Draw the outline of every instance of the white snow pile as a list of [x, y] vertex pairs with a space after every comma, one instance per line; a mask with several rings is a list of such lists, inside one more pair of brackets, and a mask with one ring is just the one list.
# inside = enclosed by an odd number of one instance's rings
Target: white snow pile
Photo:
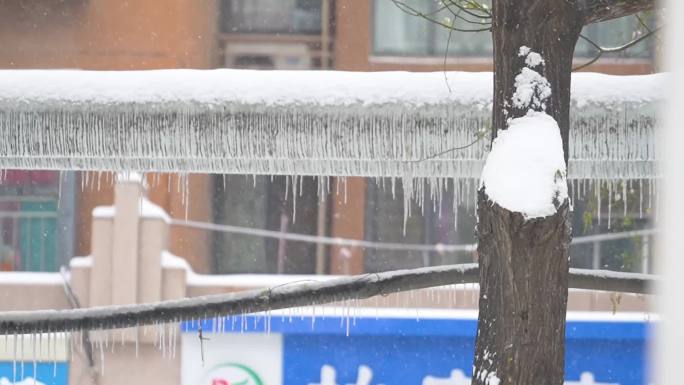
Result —
[[[131, 103], [139, 104], [200, 103], [210, 105], [226, 105], [230, 104], [272, 106], [295, 105], [343, 106], [355, 105], [372, 106], [391, 104], [414, 106], [453, 104], [482, 107], [491, 107], [493, 76], [491, 72], [446, 72], [446, 81], [443, 71], [427, 73], [399, 72], [290, 71], [237, 70], [233, 69], [202, 70], [174, 69], [170, 70], [122, 71], [42, 70], [0, 70], [0, 104], [4, 108], [13, 103], [34, 104], [64, 103], [82, 107], [86, 106]], [[620, 102], [651, 102], [663, 99], [663, 86], [667, 80], [665, 75], [616, 76], [592, 73], [575, 73], [572, 84], [572, 102], [578, 106]], [[539, 54], [531, 52], [525, 61], [531, 68], [544, 63]]]
[[15, 382], [10, 381], [7, 377], [3, 377], [1, 378], [0, 379], [0, 385], [45, 385], [45, 384], [30, 377], [28, 377], [21, 381]]
[[382, 72], [237, 70], [233, 69], [201, 70], [174, 69], [170, 70], [125, 71], [40, 70], [0, 70], [0, 101], [20, 101], [26, 103], [63, 103], [97, 105], [134, 103], [138, 104], [151, 103], [159, 105], [178, 103], [196, 103], [206, 105], [227, 105], [232, 104], [269, 106], [302, 105], [333, 106], [402, 104], [412, 106], [451, 104], [460, 104], [485, 108], [491, 105], [491, 92], [492, 74], [488, 72], [449, 72], [447, 87], [443, 72], [417, 73], [394, 71]]
[[545, 102], [551, 95], [551, 88], [546, 78], [533, 69], [536, 67], [545, 64], [540, 54], [533, 52], [527, 47], [521, 47], [519, 53], [520, 56], [526, 57], [525, 62], [527, 67], [522, 69], [521, 73], [516, 76], [515, 81], [515, 85], [516, 89], [512, 98], [512, 102], [514, 106], [521, 109], [526, 108], [537, 110], [544, 110], [546, 107]]
[[[521, 213], [528, 219], [549, 216], [555, 213], [558, 205], [568, 199], [566, 176], [567, 176], [560, 130], [555, 120], [545, 113], [535, 111], [551, 93], [548, 83], [540, 74], [529, 67], [516, 77], [516, 90], [513, 105], [518, 108], [529, 108], [526, 116], [508, 120], [508, 129], [499, 131], [484, 166], [481, 181], [481, 187], [485, 187], [489, 199], [507, 210]], [[531, 71], [537, 74], [532, 76]]]
[[509, 211], [520, 212], [527, 218], [550, 216], [556, 212], [555, 202], [563, 202], [567, 197], [566, 171], [559, 128], [555, 120], [547, 114], [534, 112], [524, 117], [510, 120], [508, 129], [500, 132], [494, 142], [482, 172], [482, 183], [490, 199]]

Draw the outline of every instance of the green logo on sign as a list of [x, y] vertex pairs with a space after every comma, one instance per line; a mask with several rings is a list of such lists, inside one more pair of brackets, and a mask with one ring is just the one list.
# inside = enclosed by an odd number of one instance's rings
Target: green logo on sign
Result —
[[264, 385], [262, 380], [258, 374], [252, 369], [246, 365], [235, 363], [225, 363], [216, 366], [209, 370], [200, 383], [202, 385]]

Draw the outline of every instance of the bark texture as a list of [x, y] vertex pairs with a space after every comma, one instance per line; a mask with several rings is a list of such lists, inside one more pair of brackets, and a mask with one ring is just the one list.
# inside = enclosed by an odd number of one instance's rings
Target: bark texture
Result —
[[477, 341], [473, 384], [497, 385], [493, 375], [506, 385], [546, 384], [561, 385], [563, 381], [565, 325], [568, 279], [568, 256], [570, 233], [567, 201], [563, 204], [554, 216], [526, 221], [521, 214], [511, 212], [489, 202], [485, 193], [482, 189], [479, 193], [479, 202], [480, 282], [481, 286]]
[[[527, 220], [519, 213], [511, 212], [491, 202], [484, 187], [478, 192], [478, 251], [480, 267], [480, 302], [473, 385], [562, 385], [564, 376], [565, 319], [567, 304], [569, 243], [570, 239], [569, 204], [567, 200], [559, 203], [556, 213], [549, 217]], [[519, 56], [520, 47], [525, 46], [542, 55], [545, 65], [535, 69], [544, 74], [551, 86], [552, 94], [543, 111], [555, 118], [560, 128], [566, 165], [568, 158], [570, 88], [573, 51], [583, 25], [582, 14], [567, 0], [495, 0], [493, 4], [494, 80], [493, 135], [507, 128], [507, 119], [526, 115], [527, 109], [511, 107], [515, 78], [524, 66], [524, 57]]]

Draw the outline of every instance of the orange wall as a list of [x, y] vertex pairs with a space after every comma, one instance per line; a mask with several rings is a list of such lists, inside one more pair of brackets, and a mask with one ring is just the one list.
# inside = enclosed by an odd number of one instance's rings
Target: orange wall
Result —
[[67, 0], [60, 2], [49, 0], [21, 1], [11, 0], [0, 2], [0, 68], [75, 68], [105, 70], [169, 68], [189, 67], [196, 68], [209, 68], [212, 63], [214, 28], [216, 14], [214, 0]]

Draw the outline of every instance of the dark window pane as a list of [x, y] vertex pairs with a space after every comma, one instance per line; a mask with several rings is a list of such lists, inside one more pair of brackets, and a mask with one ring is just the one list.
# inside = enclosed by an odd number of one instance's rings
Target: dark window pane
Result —
[[282, 33], [313, 34], [321, 32], [321, 0], [223, 0], [221, 4], [221, 19], [220, 24], [222, 32], [227, 33], [239, 32], [244, 33]]
[[[316, 233], [317, 206], [317, 185], [315, 180], [309, 176], [298, 180], [296, 210], [296, 221], [293, 215], [294, 208], [292, 179], [281, 176], [216, 175], [214, 181], [214, 222], [228, 225], [312, 235]], [[214, 235], [214, 273], [224, 274], [231, 273], [282, 273], [305, 274], [313, 273], [315, 268], [314, 258], [315, 248], [314, 244], [216, 231]]]
[[[401, 10], [390, 0], [374, 0], [374, 49], [376, 54], [389, 55], [444, 56], [447, 45], [449, 30], [443, 26], [430, 22], [423, 18], [409, 14]], [[490, 57], [492, 48], [490, 32], [463, 32], [453, 31], [449, 44], [449, 55], [453, 56]], [[419, 0], [410, 0], [405, 2], [409, 6], [416, 11], [425, 14], [430, 18], [446, 24], [452, 24], [453, 14], [442, 6], [440, 2]], [[457, 23], [458, 27], [466, 29], [481, 29], [481, 25]]]
[[[471, 244], [475, 242], [473, 230], [476, 222], [473, 208], [459, 207], [456, 213], [453, 208], [455, 190], [451, 180], [443, 193], [441, 204], [432, 200], [429, 195], [425, 197], [424, 211], [416, 201], [411, 202], [411, 214], [407, 219], [404, 231], [404, 189], [398, 180], [393, 193], [391, 179], [380, 179], [378, 180], [369, 180], [368, 185], [365, 220], [366, 239], [377, 242], [423, 244], [431, 245], [444, 244]], [[438, 265], [473, 262], [473, 254], [469, 252], [407, 251], [365, 249], [365, 268], [367, 272], [373, 272]], [[455, 226], [456, 216], [458, 216], [458, 231]]]

